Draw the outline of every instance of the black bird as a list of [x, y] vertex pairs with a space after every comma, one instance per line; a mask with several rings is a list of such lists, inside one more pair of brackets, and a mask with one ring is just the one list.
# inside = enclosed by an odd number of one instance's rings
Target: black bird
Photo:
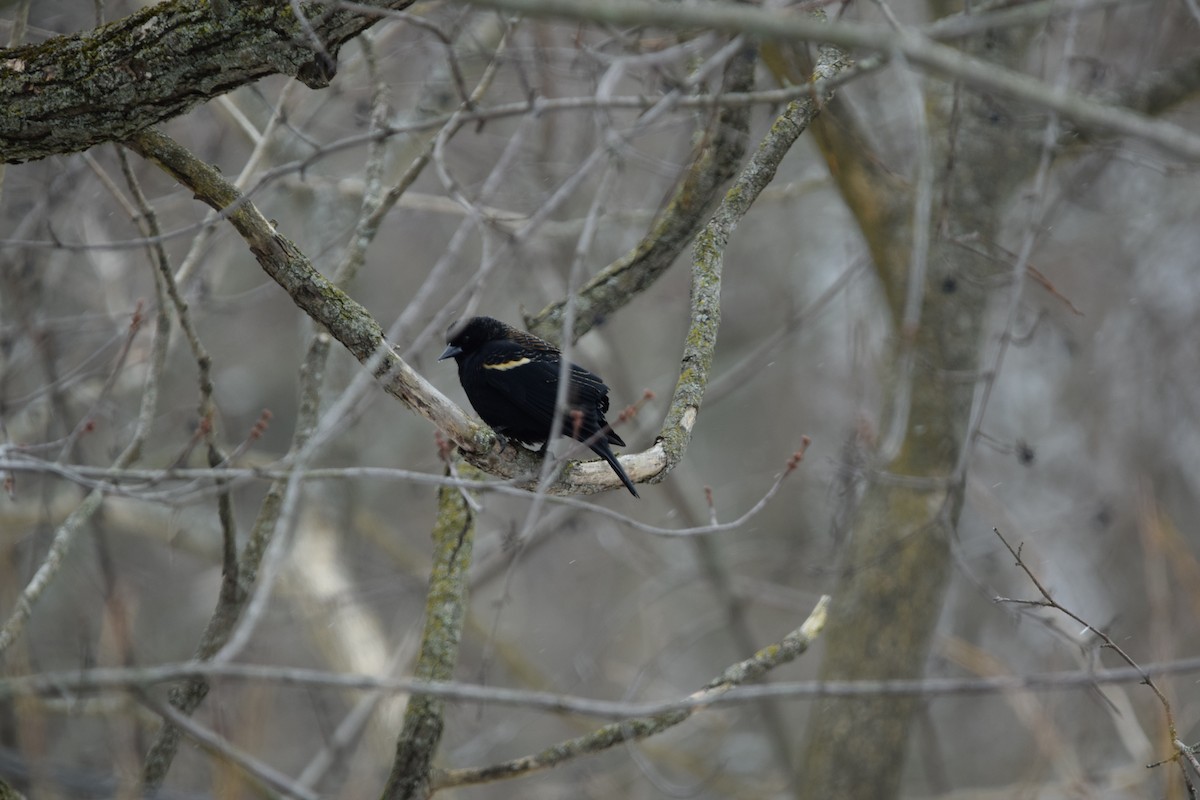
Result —
[[[562, 353], [547, 341], [490, 317], [478, 316], [451, 326], [448, 345], [438, 360], [455, 357], [461, 384], [473, 408], [497, 434], [528, 444], [545, 444], [550, 437], [562, 359]], [[603, 415], [609, 410], [608, 388], [598, 376], [572, 363], [566, 409], [562, 415], [561, 434], [587, 443], [591, 450], [608, 462], [630, 492], [639, 498], [636, 488], [617, 460], [609, 445], [625, 446], [623, 441], [609, 426]]]

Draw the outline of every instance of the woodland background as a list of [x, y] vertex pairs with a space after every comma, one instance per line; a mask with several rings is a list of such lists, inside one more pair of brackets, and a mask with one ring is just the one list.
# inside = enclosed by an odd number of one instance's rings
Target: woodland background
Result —
[[[356, 5], [241, 3], [9, 2], [0, 7], [0, 36], [36, 47], [3, 54], [0, 236], [0, 779], [28, 797], [294, 797], [1185, 798], [1197, 775], [1200, 509], [1200, 10], [1192, 0], [788, 5], [496, 2]], [[528, 493], [538, 458], [499, 446], [436, 393], [467, 409], [452, 362], [435, 362], [452, 319], [484, 312], [562, 342], [564, 315], [576, 323], [570, 356], [606, 378], [615, 410], [638, 406], [619, 426], [643, 499], [634, 501], [602, 468], [576, 468]], [[690, 715], [638, 704], [679, 702], [740, 663], [726, 702]], [[450, 681], [444, 701], [366, 685], [412, 677]], [[107, 27], [68, 52], [55, 37], [96, 29], [98, 14], [124, 32], [96, 48]], [[1151, 687], [1104, 669], [1159, 665]], [[814, 698], [817, 680], [835, 681], [858, 696]], [[369, 313], [395, 350], [384, 359]]]

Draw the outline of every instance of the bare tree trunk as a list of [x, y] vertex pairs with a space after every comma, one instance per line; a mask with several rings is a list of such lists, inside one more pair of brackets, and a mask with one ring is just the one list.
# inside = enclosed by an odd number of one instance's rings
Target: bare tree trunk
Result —
[[[891, 309], [896, 333], [880, 457], [871, 474], [852, 526], [833, 601], [821, 677], [832, 680], [907, 678], [922, 676], [949, 575], [950, 543], [962, 508], [965, 471], [959, 468], [960, 455], [970, 444], [971, 403], [980, 379], [980, 354], [991, 291], [1011, 267], [996, 242], [1010, 193], [1036, 168], [1036, 137], [1044, 117], [1031, 118], [1009, 101], [938, 85], [928, 87], [925, 104], [932, 192], [922, 214], [918, 176], [916, 191], [872, 170], [862, 148], [846, 162], [846, 143], [853, 140], [825, 126], [821, 139], [827, 154], [839, 152], [841, 186], [865, 231]], [[917, 699], [884, 697], [822, 700], [813, 710], [803, 754], [800, 796], [807, 798], [886, 798], [898, 795]], [[1022, 36], [993, 34], [974, 45], [1012, 64], [1023, 50]], [[914, 221], [925, 224], [930, 242], [921, 277], [913, 271], [923, 256], [910, 235]], [[864, 194], [851, 173], [867, 175], [872, 189]], [[909, 301], [909, 291], [919, 292], [919, 305]], [[854, 124], [843, 111], [840, 125]]]

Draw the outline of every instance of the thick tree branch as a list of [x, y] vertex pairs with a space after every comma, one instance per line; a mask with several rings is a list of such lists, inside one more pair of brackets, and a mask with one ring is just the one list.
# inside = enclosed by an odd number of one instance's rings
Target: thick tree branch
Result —
[[[317, 48], [287, 0], [234, 4], [227, 15], [214, 14], [207, 3], [173, 0], [153, 5], [127, 17], [96, 29], [0, 52], [0, 161], [12, 163], [83, 150], [106, 141], [120, 140], [243, 85], [273, 74], [291, 75], [313, 89], [326, 87], [336, 71], [335, 59], [341, 45], [377, 22], [379, 16], [332, 9], [327, 4], [304, 3], [308, 23], [322, 46]], [[413, 0], [382, 0], [380, 8], [403, 9]]]
[[268, 220], [210, 165], [199, 160], [185, 148], [158, 131], [144, 131], [125, 142], [126, 146], [154, 163], [193, 192], [201, 200], [226, 216], [244, 240], [263, 268], [313, 320], [321, 324], [359, 360], [372, 366], [377, 376], [390, 375], [386, 389], [452, 436], [457, 443], [476, 453], [490, 449], [484, 441], [476, 441], [477, 425], [472, 424], [457, 407], [386, 348], [380, 326], [363, 307], [319, 272], [291, 241], [278, 234]]

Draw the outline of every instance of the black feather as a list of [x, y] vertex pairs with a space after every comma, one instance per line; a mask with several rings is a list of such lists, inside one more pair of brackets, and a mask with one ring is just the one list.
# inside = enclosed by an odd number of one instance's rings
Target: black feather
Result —
[[[447, 347], [438, 360], [454, 357], [457, 363], [460, 381], [472, 406], [482, 419], [500, 435], [528, 444], [542, 444], [550, 439], [562, 358], [560, 351], [548, 342], [490, 317], [479, 316], [452, 326]], [[609, 408], [608, 388], [598, 376], [575, 364], [570, 364], [570, 381], [560, 434], [587, 443], [590, 449], [610, 464], [623, 483], [636, 498], [640, 495], [612, 452], [610, 445], [624, 446], [624, 442], [609, 426], [604, 416]]]

